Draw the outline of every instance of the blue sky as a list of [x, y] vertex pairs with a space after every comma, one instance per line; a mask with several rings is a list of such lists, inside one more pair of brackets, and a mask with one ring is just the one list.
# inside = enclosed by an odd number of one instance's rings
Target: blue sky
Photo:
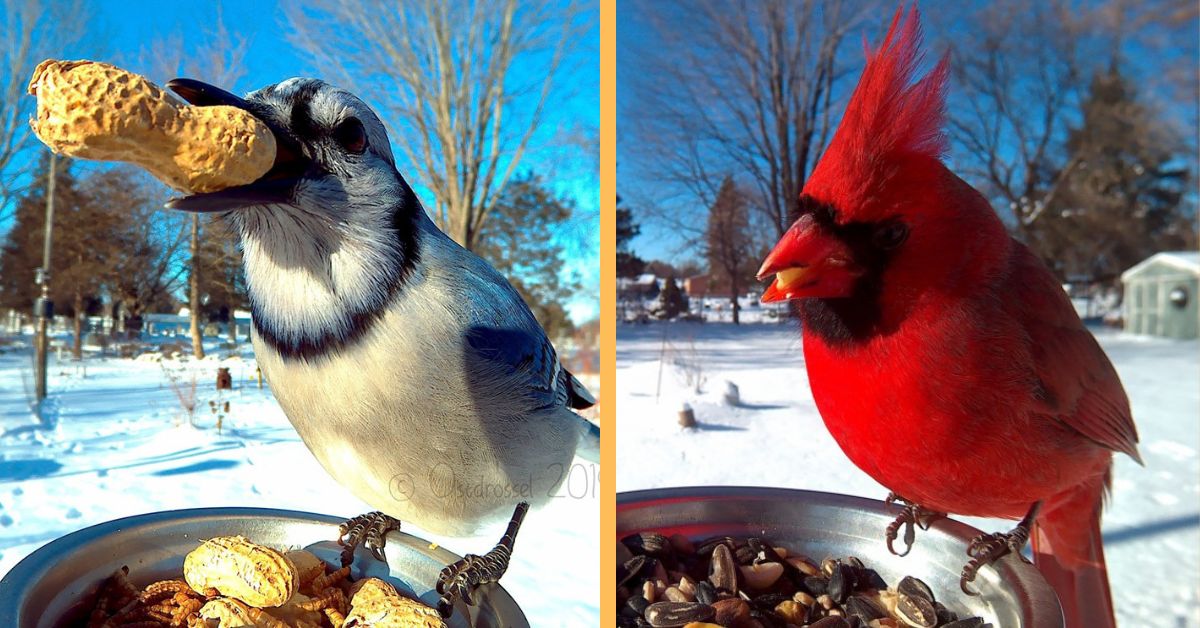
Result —
[[[83, 40], [55, 53], [55, 57], [92, 59], [111, 62], [161, 81], [172, 77], [153, 76], [153, 61], [148, 53], [155, 41], [179, 34], [185, 54], [197, 54], [208, 30], [213, 28], [219, 11], [228, 30], [249, 40], [244, 76], [234, 85], [221, 86], [239, 94], [295, 76], [321, 76], [313, 61], [286, 41], [288, 28], [282, 7], [285, 0], [248, 0], [221, 3], [192, 0], [173, 2], [125, 2], [113, 0], [94, 0], [87, 3], [93, 15]], [[574, 320], [581, 322], [597, 316], [599, 283], [599, 208], [598, 147], [563, 144], [563, 135], [599, 138], [598, 68], [599, 35], [598, 26], [576, 41], [573, 54], [564, 61], [564, 71], [555, 92], [556, 96], [519, 167], [541, 172], [559, 194], [572, 199], [577, 207], [576, 221], [568, 233], [555, 235], [569, 242], [570, 257], [564, 271], [581, 277], [585, 291], [569, 305]], [[406, 167], [401, 151], [397, 150], [398, 167], [429, 208], [434, 203], [411, 167]], [[598, 25], [597, 7], [590, 7], [593, 27]], [[363, 94], [353, 86], [342, 86]]]
[[[693, 217], [702, 228], [708, 211], [680, 186], [654, 179], [653, 166], [638, 151], [639, 138], [629, 122], [640, 104], [635, 84], [673, 54], [648, 15], [651, 11], [668, 12], [672, 5], [651, 0], [625, 0], [617, 16], [617, 190], [640, 224], [641, 235], [632, 242], [632, 250], [645, 259], [658, 259], [676, 263], [692, 260], [703, 264], [702, 252], [687, 245], [688, 235], [679, 234], [674, 228], [638, 212], [653, 205], [660, 212], [677, 212], [680, 216]], [[1164, 109], [1195, 137], [1198, 131], [1194, 124], [1196, 103], [1177, 100], [1174, 93], [1163, 91], [1162, 81], [1147, 79], [1163, 72], [1163, 64], [1196, 64], [1198, 41], [1193, 22], [1190, 36], [1167, 39], [1166, 33], [1157, 33], [1156, 44], [1180, 43], [1179, 49], [1147, 49], [1142, 44], [1152, 32], [1129, 32], [1119, 51], [1122, 71], [1139, 83], [1138, 99]], [[883, 35], [897, 5], [884, 3], [877, 15], [871, 15], [857, 28], [850, 31], [838, 51], [850, 72], [834, 85], [832, 114], [835, 123], [840, 118], [846, 99], [858, 80], [864, 61], [861, 42], [865, 39], [874, 47]], [[977, 6], [967, 2], [955, 9], [937, 10], [938, 2], [920, 1], [926, 45], [925, 68], [930, 68], [947, 46], [947, 41], [961, 35], [963, 13]], [[946, 162], [954, 170], [959, 147], [952, 146]], [[952, 77], [949, 88], [951, 106], [963, 104], [955, 101], [956, 85]], [[1081, 0], [1082, 5], [1095, 5], [1097, 0]], [[1089, 46], [1103, 43], [1089, 40]]]

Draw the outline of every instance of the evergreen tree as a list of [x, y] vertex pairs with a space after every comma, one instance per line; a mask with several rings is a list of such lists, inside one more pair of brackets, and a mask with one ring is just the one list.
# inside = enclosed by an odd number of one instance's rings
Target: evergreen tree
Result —
[[[49, 289], [57, 313], [74, 317], [73, 355], [78, 359], [82, 354], [83, 321], [87, 315], [100, 313], [100, 298], [111, 278], [118, 258], [123, 254], [117, 234], [120, 220], [117, 214], [87, 191], [74, 175], [71, 160], [59, 157], [56, 164], [51, 258], [50, 262]], [[17, 202], [14, 227], [8, 235], [0, 255], [0, 291], [4, 305], [27, 311], [40, 293], [40, 288], [34, 284], [36, 269], [41, 267], [45, 221], [45, 204], [50, 158], [48, 152], [40, 159], [33, 184]]]
[[671, 320], [688, 311], [689, 303], [687, 296], [683, 293], [674, 277], [664, 278], [662, 288], [655, 303], [651, 308], [651, 313], [657, 318], [665, 320]]
[[518, 291], [552, 341], [559, 341], [567, 337], [574, 329], [564, 304], [581, 289], [579, 279], [563, 274], [569, 243], [568, 231], [575, 206], [570, 199], [555, 195], [535, 173], [528, 172], [517, 176], [506, 185], [476, 244], [476, 252], [500, 271]]
[[1147, 106], [1137, 100], [1135, 87], [1125, 79], [1114, 62], [1107, 71], [1093, 77], [1087, 99], [1082, 105], [1082, 124], [1070, 130], [1067, 143], [1070, 164], [1074, 165], [1061, 190], [1035, 224], [1030, 243], [1061, 277], [1084, 276], [1102, 281], [1113, 280], [1124, 270], [1153, 253], [1164, 250], [1194, 248], [1195, 207], [1186, 202], [1189, 174], [1181, 153], [1182, 147], [1165, 123]]

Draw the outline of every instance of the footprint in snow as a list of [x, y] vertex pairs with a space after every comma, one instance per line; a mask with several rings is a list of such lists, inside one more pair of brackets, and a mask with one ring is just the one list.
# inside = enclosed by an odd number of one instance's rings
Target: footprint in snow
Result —
[[71, 508], [66, 512], [65, 517], [68, 519], [77, 519], [83, 516], [81, 512], [75, 508]]
[[0, 515], [0, 526], [9, 527], [13, 525], [14, 521], [11, 516], [7, 514], [2, 514], [4, 515]]

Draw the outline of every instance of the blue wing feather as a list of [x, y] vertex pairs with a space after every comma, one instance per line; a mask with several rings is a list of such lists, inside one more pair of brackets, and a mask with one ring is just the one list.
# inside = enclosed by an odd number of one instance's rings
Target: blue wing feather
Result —
[[595, 404], [595, 399], [578, 380], [560, 365], [554, 348], [544, 336], [521, 329], [476, 325], [469, 328], [466, 333], [467, 342], [478, 356], [491, 362], [502, 364], [522, 375], [528, 383], [530, 393], [542, 401], [545, 407], [560, 405], [578, 409], [586, 408]]

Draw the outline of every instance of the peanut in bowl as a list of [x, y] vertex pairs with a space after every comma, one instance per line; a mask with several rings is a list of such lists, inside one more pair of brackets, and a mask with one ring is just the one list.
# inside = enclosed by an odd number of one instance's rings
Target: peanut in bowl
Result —
[[[208, 508], [159, 512], [106, 522], [72, 533], [43, 546], [18, 564], [0, 582], [0, 626], [26, 628], [86, 625], [102, 583], [121, 567], [128, 566], [130, 582], [137, 588], [162, 580], [183, 579], [185, 557], [207, 539], [240, 535], [266, 546], [282, 550], [305, 549], [332, 566], [338, 566], [341, 548], [335, 541], [341, 519], [332, 516], [293, 511], [251, 508]], [[438, 596], [434, 588], [441, 569], [459, 558], [455, 554], [405, 533], [391, 533], [384, 551], [388, 563], [375, 560], [368, 550], [360, 549], [351, 567], [351, 579], [381, 578], [395, 587], [401, 594], [436, 608]], [[510, 595], [499, 585], [484, 585], [472, 594], [475, 606], [458, 605], [458, 611], [446, 622], [450, 626], [528, 626], [525, 616]]]

